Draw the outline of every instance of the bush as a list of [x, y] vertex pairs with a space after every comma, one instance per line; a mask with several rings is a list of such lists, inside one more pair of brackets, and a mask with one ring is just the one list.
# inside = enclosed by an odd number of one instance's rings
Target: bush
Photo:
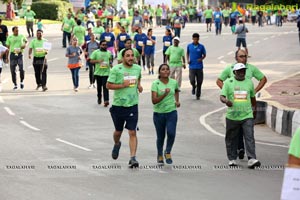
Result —
[[36, 18], [55, 20], [62, 20], [65, 16], [69, 8], [72, 8], [72, 5], [73, 4], [62, 1], [53, 1], [50, 0], [46, 1], [41, 1], [32, 3], [31, 8], [36, 14]]

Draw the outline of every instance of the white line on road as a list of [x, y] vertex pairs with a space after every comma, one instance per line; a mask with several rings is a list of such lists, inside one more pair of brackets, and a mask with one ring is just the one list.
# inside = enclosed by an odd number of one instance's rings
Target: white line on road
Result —
[[20, 123], [29, 128], [35, 131], [39, 131], [41, 130], [27, 123], [26, 121], [20, 120]]
[[229, 55], [230, 55], [234, 53], [235, 52], [231, 51], [226, 54]]
[[263, 39], [264, 41], [270, 39], [267, 37]]
[[248, 44], [248, 47], [254, 46], [252, 44]]
[[50, 62], [60, 59], [56, 57], [54, 58], [49, 59], [46, 61]]
[[60, 138], [56, 138], [56, 140], [63, 143], [77, 148], [87, 151], [91, 151], [93, 150], [77, 145], [72, 143], [61, 139]]
[[3, 98], [0, 96], [0, 103], [5, 103]]
[[[210, 125], [206, 123], [206, 118], [210, 115], [220, 111], [226, 108], [227, 107], [222, 107], [220, 108], [215, 110], [207, 113], [206, 114], [201, 116], [199, 119], [200, 123], [209, 131], [214, 134], [221, 137], [225, 137], [225, 135], [221, 133], [220, 133], [213, 129]], [[255, 142], [256, 144], [260, 144], [270, 146], [281, 147], [286, 148], [290, 148], [288, 147], [289, 146], [276, 144], [264, 142]]]
[[271, 38], [275, 38], [275, 35], [272, 35]]
[[226, 64], [226, 62], [222, 60], [221, 62], [220, 60], [220, 64]]
[[253, 42], [256, 44], [260, 43], [259, 39], [258, 41]]
[[221, 56], [217, 58], [219, 60], [224, 58], [224, 56]]
[[4, 108], [9, 115], [14, 116], [15, 116], [15, 113], [13, 112], [12, 111], [9, 107], [4, 107]]

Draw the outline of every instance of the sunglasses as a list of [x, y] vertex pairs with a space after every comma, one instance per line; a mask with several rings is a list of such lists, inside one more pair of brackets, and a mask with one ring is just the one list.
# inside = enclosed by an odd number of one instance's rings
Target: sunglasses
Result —
[[241, 56], [237, 56], [240, 58], [247, 58], [247, 55], [239, 55]]

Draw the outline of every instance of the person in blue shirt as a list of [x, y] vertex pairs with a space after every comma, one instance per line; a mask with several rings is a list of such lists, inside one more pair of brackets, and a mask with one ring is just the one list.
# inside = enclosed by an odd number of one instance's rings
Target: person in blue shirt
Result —
[[[134, 48], [136, 48], [139, 52], [141, 56], [142, 60], [142, 62], [144, 70], [145, 70], [145, 55], [143, 54], [144, 48], [144, 41], [147, 37], [147, 35], [146, 34], [142, 32], [142, 28], [138, 26], [137, 33], [134, 37]], [[141, 64], [141, 60], [138, 60], [138, 65], [142, 66]]]
[[106, 26], [105, 28], [105, 32], [101, 34], [100, 39], [100, 41], [105, 40], [107, 43], [107, 50], [111, 52], [114, 58], [116, 56], [116, 52], [115, 49], [116, 51], [115, 42], [115, 38], [114, 34], [110, 31], [110, 26]]
[[144, 50], [143, 54], [145, 55], [147, 67], [149, 71], [149, 75], [152, 74], [153, 76], [154, 72], [154, 55], [155, 51], [156, 37], [154, 36], [152, 36], [153, 30], [150, 28], [147, 33], [147, 37], [144, 41]]
[[215, 13], [214, 11], [213, 17], [215, 24], [216, 31], [216, 35], [219, 35], [217, 34], [221, 35], [222, 18], [222, 14], [219, 7], [217, 7]]
[[166, 63], [166, 57], [165, 52], [167, 51], [168, 47], [172, 45], [173, 34], [171, 28], [167, 28], [165, 32], [165, 36], [163, 36], [163, 63]]
[[203, 60], [205, 59], [206, 55], [206, 51], [205, 46], [199, 43], [200, 35], [197, 33], [193, 33], [192, 38], [193, 42], [187, 46], [187, 53], [186, 57], [189, 65], [189, 76], [190, 82], [192, 86], [192, 94], [195, 95], [196, 93], [196, 99], [200, 101], [202, 83], [203, 81]]
[[120, 28], [121, 33], [117, 36], [116, 43], [117, 49], [119, 53], [122, 49], [126, 48], [125, 47], [125, 43], [126, 39], [130, 39], [130, 36], [127, 34], [124, 26], [121, 26], [121, 30]]

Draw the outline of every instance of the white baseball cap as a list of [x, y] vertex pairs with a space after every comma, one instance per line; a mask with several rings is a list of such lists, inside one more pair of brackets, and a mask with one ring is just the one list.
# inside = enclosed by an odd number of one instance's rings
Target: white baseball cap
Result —
[[173, 40], [176, 40], [180, 42], [180, 38], [176, 36], [176, 37], [173, 38]]
[[242, 63], [236, 63], [233, 68], [233, 72], [234, 71], [242, 69], [246, 69], [246, 66]]

